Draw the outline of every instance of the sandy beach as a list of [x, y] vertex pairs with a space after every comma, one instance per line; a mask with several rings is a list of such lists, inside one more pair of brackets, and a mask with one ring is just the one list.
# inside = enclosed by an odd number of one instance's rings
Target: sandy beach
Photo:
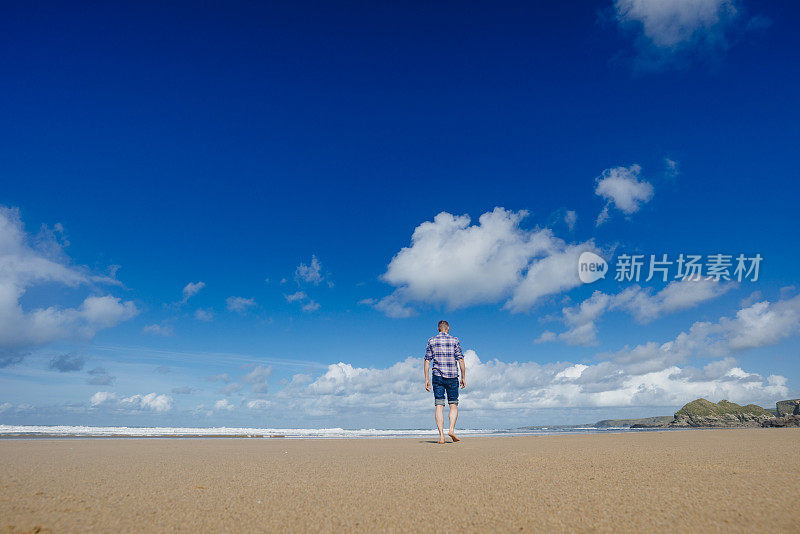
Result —
[[0, 532], [169, 531], [424, 531], [428, 532], [569, 530], [574, 531], [800, 531], [800, 430], [743, 429], [533, 437], [470, 437], [456, 444], [438, 445], [427, 439], [294, 440], [280, 439], [158, 439], [0, 440]]

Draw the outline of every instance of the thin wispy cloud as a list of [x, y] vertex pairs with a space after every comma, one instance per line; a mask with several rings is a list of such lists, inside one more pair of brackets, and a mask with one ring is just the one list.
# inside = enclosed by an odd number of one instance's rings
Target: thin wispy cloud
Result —
[[202, 289], [207, 285], [204, 282], [201, 281], [197, 282], [191, 282], [186, 285], [182, 290], [183, 298], [181, 302], [185, 304], [189, 299], [195, 295]]

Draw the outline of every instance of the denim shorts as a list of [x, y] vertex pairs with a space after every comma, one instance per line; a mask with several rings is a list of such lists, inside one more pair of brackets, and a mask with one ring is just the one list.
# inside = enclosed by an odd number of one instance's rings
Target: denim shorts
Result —
[[457, 377], [447, 378], [434, 374], [432, 377], [432, 385], [435, 401], [435, 405], [445, 405], [445, 396], [446, 394], [448, 404], [458, 404], [459, 384], [459, 380]]

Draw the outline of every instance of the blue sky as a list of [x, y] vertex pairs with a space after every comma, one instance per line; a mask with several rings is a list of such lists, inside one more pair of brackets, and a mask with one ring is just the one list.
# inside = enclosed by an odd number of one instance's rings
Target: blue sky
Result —
[[[469, 356], [460, 423], [470, 427], [589, 422], [607, 417], [666, 414], [697, 396], [769, 404], [800, 395], [798, 265], [794, 210], [800, 193], [794, 158], [799, 139], [793, 3], [700, 0], [672, 3], [620, 0], [561, 4], [369, 4], [69, 5], [8, 6], [0, 26], [3, 89], [0, 136], [0, 423], [372, 428], [429, 426], [431, 400], [422, 383], [421, 356], [439, 318], [447, 318]], [[620, 254], [763, 256], [758, 281], [615, 281], [611, 275], [590, 285], [577, 280], [577, 254], [590, 249], [614, 264]]]

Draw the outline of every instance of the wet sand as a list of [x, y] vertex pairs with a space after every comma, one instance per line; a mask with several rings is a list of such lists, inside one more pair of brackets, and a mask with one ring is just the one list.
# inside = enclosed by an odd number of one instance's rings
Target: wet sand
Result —
[[126, 439], [0, 440], [0, 532], [173, 531], [359, 531], [490, 532], [551, 531], [651, 531], [706, 532], [717, 531], [800, 532], [800, 431], [793, 429], [744, 429], [532, 437], [465, 437], [460, 443], [440, 445], [426, 439], [296, 440], [275, 439]]

